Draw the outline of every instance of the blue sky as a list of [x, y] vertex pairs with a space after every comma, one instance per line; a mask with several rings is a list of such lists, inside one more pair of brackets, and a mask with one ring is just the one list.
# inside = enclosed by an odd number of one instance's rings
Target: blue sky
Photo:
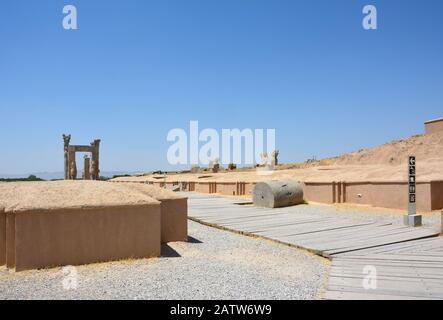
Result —
[[[0, 173], [23, 173], [43, 171], [59, 171], [63, 170], [62, 133], [72, 133], [73, 143], [84, 144], [95, 138], [102, 138], [101, 162], [102, 170], [128, 170], [175, 169], [167, 164], [166, 153], [170, 143], [165, 140], [171, 128], [188, 128], [190, 120], [198, 120], [201, 128], [275, 128], [281, 162], [302, 161], [314, 155], [318, 158], [335, 155], [423, 132], [423, 121], [443, 115], [443, 0], [414, 1], [286, 0], [154, 0], [102, 1], [97, 0], [35, 1], [3, 0], [0, 5], [0, 147]], [[367, 31], [362, 28], [362, 7], [371, 3], [378, 8], [378, 30]], [[67, 4], [76, 5], [78, 12], [78, 31], [62, 29], [63, 6]]]

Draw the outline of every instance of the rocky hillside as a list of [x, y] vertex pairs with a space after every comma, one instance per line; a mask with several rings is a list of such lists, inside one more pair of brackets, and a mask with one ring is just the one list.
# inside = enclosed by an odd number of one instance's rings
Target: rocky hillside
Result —
[[336, 165], [397, 165], [405, 163], [410, 155], [415, 155], [418, 162], [434, 162], [439, 159], [442, 160], [442, 166], [443, 164], [443, 132], [426, 135], [418, 135], [408, 138], [394, 141], [372, 148], [364, 149], [337, 157], [334, 163]]

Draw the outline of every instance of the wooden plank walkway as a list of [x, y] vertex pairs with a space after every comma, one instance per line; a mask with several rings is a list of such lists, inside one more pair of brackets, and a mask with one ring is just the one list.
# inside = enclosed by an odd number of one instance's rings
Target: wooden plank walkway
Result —
[[[406, 242], [358, 251], [340, 254], [333, 256], [328, 288], [325, 294], [325, 299], [374, 299], [374, 296], [380, 296], [384, 299], [443, 299], [443, 237], [437, 237]], [[376, 289], [364, 290], [363, 283], [365, 276], [363, 269], [368, 266], [372, 266], [376, 272]]]
[[[365, 221], [346, 216], [330, 214], [320, 214], [321, 206], [300, 206], [276, 209], [258, 208], [250, 205], [248, 201], [218, 196], [187, 193], [189, 200], [189, 215], [190, 219], [209, 225], [249, 235], [263, 237], [308, 250], [331, 259], [332, 263], [328, 286], [324, 295], [324, 299], [443, 299], [443, 238], [437, 237], [438, 233], [428, 228], [410, 228], [406, 226], [375, 222], [369, 219]], [[376, 271], [376, 288], [365, 289], [363, 284], [367, 276], [364, 269], [368, 267]]]

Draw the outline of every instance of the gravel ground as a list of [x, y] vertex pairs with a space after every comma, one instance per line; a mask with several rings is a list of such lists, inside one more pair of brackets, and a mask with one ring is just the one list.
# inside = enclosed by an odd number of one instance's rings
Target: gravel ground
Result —
[[312, 299], [319, 298], [326, 282], [329, 265], [329, 261], [306, 252], [269, 241], [251, 238], [208, 227], [189, 221], [190, 243], [173, 243], [163, 247], [163, 257], [158, 258], [107, 263], [76, 267], [61, 268], [15, 273], [0, 267], [0, 299]]

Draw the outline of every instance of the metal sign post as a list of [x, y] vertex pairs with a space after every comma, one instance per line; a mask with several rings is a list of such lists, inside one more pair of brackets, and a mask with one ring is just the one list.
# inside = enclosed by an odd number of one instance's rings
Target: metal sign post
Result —
[[422, 215], [417, 215], [416, 206], [416, 199], [417, 201], [416, 193], [417, 189], [416, 188], [416, 156], [410, 156], [408, 163], [408, 190], [409, 188], [408, 195], [408, 214], [404, 216], [404, 224], [415, 227], [422, 225]]

